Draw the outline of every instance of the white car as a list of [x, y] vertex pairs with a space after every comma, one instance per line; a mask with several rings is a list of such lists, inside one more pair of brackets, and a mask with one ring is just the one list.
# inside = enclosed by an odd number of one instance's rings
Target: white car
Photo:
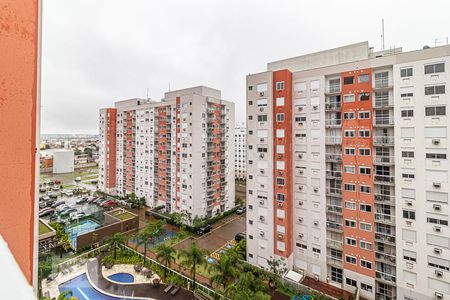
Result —
[[81, 212], [77, 213], [71, 213], [70, 216], [72, 221], [77, 220], [85, 216], [86, 214], [84, 212]]
[[59, 206], [56, 208], [57, 213], [58, 212], [62, 211], [71, 207], [67, 206], [69, 205], [64, 204]]

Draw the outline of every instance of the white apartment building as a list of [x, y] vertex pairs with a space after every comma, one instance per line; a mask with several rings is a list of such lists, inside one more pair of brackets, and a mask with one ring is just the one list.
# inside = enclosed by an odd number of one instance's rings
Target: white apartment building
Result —
[[221, 100], [221, 91], [202, 86], [164, 93], [164, 99], [160, 102], [143, 99], [133, 99], [116, 102], [114, 108], [100, 110], [100, 142], [99, 187], [103, 190], [113, 192], [121, 196], [134, 193], [139, 197], [145, 197], [147, 206], [151, 207], [164, 205], [167, 212], [178, 212], [185, 211], [191, 213], [191, 217], [207, 218], [230, 209], [234, 206], [235, 147], [234, 140], [234, 103]]
[[238, 179], [246, 179], [246, 129], [244, 124], [235, 127], [235, 177]]
[[450, 245], [448, 191], [448, 128], [450, 120], [446, 115], [446, 105], [450, 99], [448, 90], [450, 45], [407, 52], [400, 48], [376, 52], [364, 42], [338, 48], [269, 63], [265, 72], [247, 76], [247, 260], [254, 265], [265, 268], [269, 259], [282, 259], [288, 268], [352, 293], [358, 288], [361, 296], [367, 299], [450, 299]]

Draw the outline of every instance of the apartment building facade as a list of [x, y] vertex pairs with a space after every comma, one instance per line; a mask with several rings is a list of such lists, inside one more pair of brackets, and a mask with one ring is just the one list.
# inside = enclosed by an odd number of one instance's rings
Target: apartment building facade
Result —
[[235, 127], [235, 177], [238, 179], [246, 179], [246, 129], [244, 124]]
[[361, 296], [367, 299], [438, 299], [450, 297], [449, 271], [450, 255], [448, 189], [447, 132], [450, 120], [446, 117], [446, 104], [449, 98], [447, 89], [450, 47], [445, 46], [405, 52], [399, 48], [374, 53], [365, 42], [270, 63], [265, 72], [247, 76], [247, 260], [254, 265], [267, 268], [267, 260], [281, 259], [288, 269], [293, 269], [315, 279], [351, 292], [358, 288]]
[[122, 196], [133, 193], [146, 199], [146, 204], [150, 207], [164, 205], [167, 212], [188, 212], [193, 217], [207, 218], [230, 209], [234, 206], [235, 147], [234, 138], [234, 103], [221, 100], [221, 91], [202, 86], [164, 93], [164, 99], [160, 102], [144, 99], [133, 99], [116, 102], [114, 108], [100, 110], [99, 126], [100, 134], [100, 143], [99, 186], [102, 190]]

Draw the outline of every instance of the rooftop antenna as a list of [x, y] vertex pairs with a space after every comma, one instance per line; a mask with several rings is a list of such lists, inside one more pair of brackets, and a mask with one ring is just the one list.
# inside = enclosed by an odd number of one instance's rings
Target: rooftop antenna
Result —
[[147, 101], [149, 98], [149, 88], [147, 88]]
[[382, 49], [384, 52], [385, 48], [385, 41], [384, 26], [384, 17], [382, 20], [382, 33], [381, 37]]
[[169, 92], [171, 91], [171, 86], [169, 81], [169, 87], [168, 85], [169, 90], [168, 88]]

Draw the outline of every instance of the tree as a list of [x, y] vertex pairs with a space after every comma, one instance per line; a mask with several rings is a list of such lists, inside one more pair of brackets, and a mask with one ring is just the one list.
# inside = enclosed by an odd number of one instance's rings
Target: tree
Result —
[[251, 272], [241, 272], [239, 277], [235, 284], [229, 285], [225, 290], [227, 294], [231, 296], [232, 299], [239, 300], [268, 300], [272, 298], [269, 295], [265, 294], [267, 290], [267, 286], [262, 280], [258, 278]]
[[167, 274], [167, 270], [171, 263], [175, 261], [175, 256], [173, 255], [177, 252], [172, 247], [162, 243], [157, 248], [157, 252], [156, 257], [159, 262], [163, 263], [165, 267], [164, 272], [164, 278], [165, 280]]
[[279, 280], [280, 277], [284, 275], [287, 271], [287, 269], [284, 262], [279, 259], [269, 259], [271, 260], [267, 260], [267, 262], [269, 266], [269, 270], [271, 274], [270, 283], [276, 284]]
[[117, 248], [119, 245], [123, 245], [125, 243], [125, 239], [123, 234], [121, 233], [116, 233], [113, 235], [105, 238], [105, 243], [109, 243], [112, 248], [114, 251], [114, 261], [116, 258], [116, 254]]
[[153, 223], [149, 223], [142, 231], [137, 234], [137, 238], [138, 242], [136, 246], [137, 247], [138, 247], [143, 244], [144, 246], [144, 264], [146, 260], [147, 247], [148, 241], [150, 239], [154, 239], [160, 236], [164, 233], [164, 229], [163, 227], [165, 223], [165, 222], [161, 220], [156, 221], [158, 222]]
[[209, 267], [209, 271], [213, 274], [210, 278], [210, 283], [216, 283], [222, 285], [224, 291], [228, 285], [232, 283], [237, 276], [239, 272], [236, 266], [238, 259], [237, 254], [230, 251], [221, 256], [220, 260], [215, 264], [213, 264]]
[[60, 254], [60, 258], [62, 258], [63, 251], [67, 252], [68, 251], [72, 248], [71, 241], [67, 233], [65, 232], [64, 227], [61, 223], [53, 222], [52, 221], [49, 225], [56, 230], [56, 239], [57, 241]]
[[201, 266], [206, 264], [206, 251], [198, 247], [195, 242], [193, 242], [190, 247], [189, 249], [181, 251], [178, 256], [181, 259], [180, 264], [185, 267], [189, 268], [191, 275], [193, 279], [193, 287], [195, 290], [196, 284], [196, 276], [197, 266]]
[[[63, 292], [58, 296], [57, 300], [78, 300], [78, 298], [74, 296], [73, 297], [73, 292], [70, 290]], [[68, 298], [66, 297], [69, 296]]]
[[239, 258], [239, 259], [246, 260], [246, 241], [247, 240], [243, 239], [237, 243], [232, 249], [235, 250]]

